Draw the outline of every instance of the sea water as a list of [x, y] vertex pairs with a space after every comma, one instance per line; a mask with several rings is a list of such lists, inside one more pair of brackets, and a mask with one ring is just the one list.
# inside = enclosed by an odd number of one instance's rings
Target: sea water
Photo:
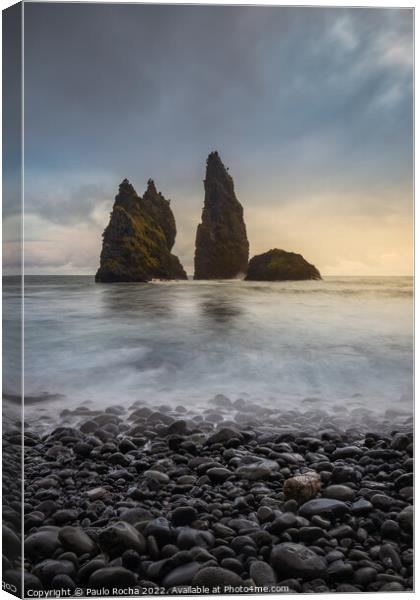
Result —
[[[232, 400], [243, 398], [274, 406], [294, 407], [311, 398], [323, 407], [357, 401], [362, 406], [382, 412], [391, 407], [410, 412], [412, 399], [413, 315], [413, 282], [411, 277], [328, 277], [321, 281], [281, 282], [214, 281], [156, 282], [145, 284], [96, 284], [91, 276], [29, 276], [25, 278], [24, 329], [25, 359], [25, 393], [27, 410], [37, 411], [41, 404], [49, 403], [48, 411], [58, 411], [81, 403], [100, 408], [112, 404], [127, 405], [139, 399], [156, 406], [173, 403], [196, 407], [218, 394], [224, 394]], [[13, 281], [5, 278], [5, 294], [17, 297]], [[5, 379], [6, 393], [13, 394], [13, 381]]]

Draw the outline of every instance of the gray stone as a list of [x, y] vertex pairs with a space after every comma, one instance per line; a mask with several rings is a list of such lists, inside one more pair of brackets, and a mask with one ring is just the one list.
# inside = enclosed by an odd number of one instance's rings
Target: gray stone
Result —
[[94, 571], [89, 578], [88, 587], [93, 589], [114, 588], [112, 587], [123, 588], [127, 588], [136, 584], [136, 577], [134, 573], [122, 567], [107, 567], [105, 568]]
[[2, 545], [4, 550], [4, 554], [11, 559], [20, 555], [22, 550], [21, 542], [15, 532], [7, 526], [3, 524], [2, 529]]
[[354, 498], [354, 491], [350, 487], [343, 485], [335, 484], [337, 485], [331, 485], [327, 487], [324, 491], [324, 497], [343, 501], [352, 501]]
[[300, 544], [286, 542], [275, 546], [272, 550], [270, 560], [271, 564], [279, 577], [294, 577], [309, 580], [317, 578], [321, 578], [325, 575], [327, 566], [326, 560], [308, 548]]
[[119, 521], [121, 522], [113, 523], [100, 532], [99, 537], [99, 543], [103, 551], [110, 555], [111, 557], [118, 556], [124, 553], [124, 551], [131, 549], [137, 551], [140, 555], [144, 552], [146, 544], [143, 535], [139, 532], [130, 524], [124, 521]]
[[183, 585], [190, 584], [193, 578], [199, 570], [201, 566], [199, 562], [194, 561], [179, 566], [177, 567], [165, 576], [162, 582], [162, 585], [167, 588]]
[[170, 480], [169, 476], [162, 472], [155, 470], [146, 470], [143, 475], [147, 478], [152, 480], [162, 485], [168, 484]]
[[331, 458], [334, 460], [340, 459], [351, 458], [362, 455], [363, 453], [362, 449], [358, 447], [354, 446], [345, 446], [347, 447], [338, 448], [332, 453]]
[[267, 460], [262, 460], [255, 463], [250, 464], [241, 466], [236, 470], [236, 475], [243, 479], [254, 480], [267, 478], [275, 472], [279, 470], [279, 465], [275, 461]]
[[276, 584], [276, 576], [271, 566], [267, 563], [263, 561], [256, 561], [251, 564], [250, 569], [250, 575], [253, 580], [257, 586], [271, 586]]
[[413, 506], [408, 506], [402, 510], [398, 515], [398, 522], [400, 526], [404, 531], [408, 533], [412, 533], [413, 529], [413, 517], [414, 519], [413, 510]]
[[198, 572], [194, 577], [192, 581], [193, 586], [201, 586], [209, 587], [210, 591], [214, 586], [221, 586], [221, 593], [225, 593], [225, 589], [229, 586], [240, 586], [244, 583], [240, 576], [233, 572], [219, 567], [205, 567]]
[[230, 440], [234, 438], [242, 438], [238, 431], [228, 428], [223, 428], [213, 434], [206, 440], [206, 444], [209, 445], [219, 443], [223, 444]]
[[97, 548], [95, 543], [81, 528], [68, 526], [61, 529], [58, 535], [59, 540], [65, 549], [75, 553], [78, 556], [84, 554], [89, 554], [94, 552]]
[[299, 515], [309, 519], [315, 515], [327, 515], [340, 516], [350, 511], [349, 508], [343, 501], [326, 498], [319, 498], [308, 501], [299, 508]]
[[24, 546], [25, 555], [35, 562], [43, 559], [52, 557], [56, 551], [60, 546], [60, 542], [58, 538], [59, 528], [55, 527], [50, 527], [40, 530], [28, 536], [25, 541]]

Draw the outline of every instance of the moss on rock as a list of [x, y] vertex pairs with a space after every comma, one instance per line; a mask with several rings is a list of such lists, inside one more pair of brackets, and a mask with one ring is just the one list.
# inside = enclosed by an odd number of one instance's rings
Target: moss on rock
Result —
[[255, 256], [250, 260], [246, 278], [247, 280], [264, 281], [303, 280], [317, 280], [321, 279], [321, 275], [316, 267], [305, 260], [302, 255], [278, 249], [273, 249], [265, 253]]
[[126, 179], [120, 184], [108, 226], [103, 233], [103, 244], [100, 259], [100, 266], [94, 279], [98, 282], [145, 282], [155, 279], [186, 279], [187, 276], [178, 258], [170, 252], [173, 246], [176, 234], [175, 220], [168, 201], [157, 191], [153, 181], [149, 180], [147, 189], [143, 197], [139, 197], [131, 184]]

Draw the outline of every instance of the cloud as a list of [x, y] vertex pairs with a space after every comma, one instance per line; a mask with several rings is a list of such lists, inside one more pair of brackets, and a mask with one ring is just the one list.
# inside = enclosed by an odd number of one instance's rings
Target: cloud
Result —
[[[246, 213], [261, 222], [262, 215], [277, 211], [269, 223], [279, 224], [277, 239], [282, 236], [281, 224], [286, 217], [291, 231], [298, 232], [301, 225], [298, 215], [310, 214], [316, 197], [318, 214], [331, 212], [339, 228], [339, 218], [355, 227], [358, 215], [386, 220], [400, 202], [407, 220], [411, 215], [412, 147], [412, 10], [321, 8], [125, 5], [30, 3], [25, 5], [26, 175], [26, 212], [39, 223], [32, 231], [31, 265], [45, 268], [48, 252], [55, 253], [67, 270], [97, 265], [100, 234], [106, 225], [119, 182], [127, 176], [141, 195], [149, 177], [153, 177], [164, 196], [171, 198], [178, 228], [176, 251], [191, 271], [195, 232], [203, 200], [204, 165], [208, 152], [217, 148], [230, 168]], [[339, 245], [340, 240], [313, 218], [313, 236], [329, 236]], [[254, 247], [262, 247], [265, 238], [263, 230], [249, 224]], [[47, 233], [54, 231], [54, 245], [42, 247]], [[6, 204], [7, 215], [17, 212], [12, 200]], [[377, 239], [378, 255], [386, 253], [383, 240]], [[70, 240], [85, 239], [83, 249]], [[331, 255], [317, 254], [323, 265]], [[385, 242], [401, 243], [402, 234]]]

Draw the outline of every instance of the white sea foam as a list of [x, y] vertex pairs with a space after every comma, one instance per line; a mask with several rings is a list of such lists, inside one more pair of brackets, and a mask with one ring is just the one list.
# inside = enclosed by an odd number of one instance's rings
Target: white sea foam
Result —
[[[187, 406], [205, 402], [217, 393], [222, 393], [234, 400], [239, 397], [290, 407], [310, 397], [319, 399], [318, 406], [326, 407], [349, 402], [381, 411], [394, 406], [410, 411], [412, 395], [412, 278], [328, 278], [323, 281], [268, 283], [236, 281], [226, 282], [178, 282], [101, 285], [86, 277], [30, 277], [26, 279], [25, 324], [26, 395], [65, 394], [54, 405], [61, 409], [80, 401], [91, 401], [93, 405], [124, 404], [141, 399], [157, 404], [177, 402]], [[6, 285], [5, 293], [13, 293], [13, 286]]]

